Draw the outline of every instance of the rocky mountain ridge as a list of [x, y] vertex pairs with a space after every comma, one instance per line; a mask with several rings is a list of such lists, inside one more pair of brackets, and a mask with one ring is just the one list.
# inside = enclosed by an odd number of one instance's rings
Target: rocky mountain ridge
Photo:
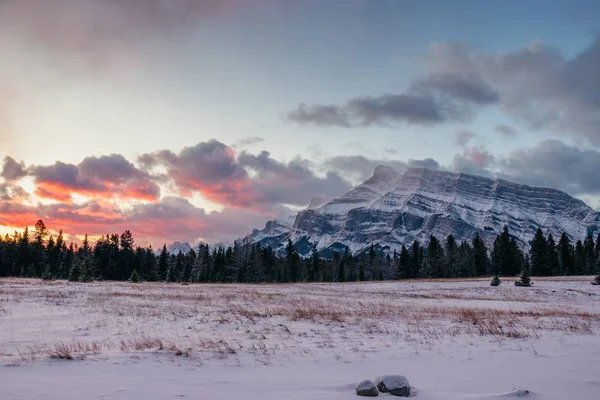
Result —
[[255, 230], [243, 239], [244, 244], [257, 243], [270, 246], [281, 253], [289, 238], [302, 256], [307, 256], [315, 243], [318, 250], [325, 255], [344, 250], [347, 245], [352, 253], [362, 252], [373, 243], [383, 252], [390, 252], [416, 240], [426, 244], [431, 234], [442, 239], [452, 233], [458, 241], [471, 240], [478, 232], [490, 248], [497, 234], [507, 225], [512, 234], [523, 247], [530, 241], [538, 227], [557, 238], [565, 231], [572, 240], [584, 239], [588, 232], [600, 231], [600, 219], [598, 213], [582, 201], [556, 189], [527, 186], [499, 179], [495, 180], [473, 175], [421, 168], [411, 168], [400, 174], [388, 166], [378, 166], [371, 177], [345, 194], [335, 199], [314, 199], [308, 207], [297, 214], [292, 221], [270, 220], [262, 230]]

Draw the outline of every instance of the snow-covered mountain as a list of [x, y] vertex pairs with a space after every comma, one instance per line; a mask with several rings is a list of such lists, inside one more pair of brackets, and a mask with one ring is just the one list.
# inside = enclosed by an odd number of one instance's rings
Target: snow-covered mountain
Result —
[[317, 248], [325, 254], [348, 247], [354, 253], [364, 251], [372, 242], [384, 251], [390, 251], [417, 240], [426, 244], [431, 233], [442, 240], [452, 233], [457, 240], [471, 240], [478, 232], [490, 247], [505, 224], [523, 246], [532, 239], [536, 230], [541, 227], [545, 233], [552, 233], [557, 240], [564, 230], [572, 240], [583, 239], [589, 231], [595, 232], [600, 229], [600, 215], [582, 201], [556, 189], [532, 187], [501, 180], [495, 180], [467, 174], [417, 168], [409, 169], [401, 175], [388, 166], [379, 166], [375, 170], [372, 177], [340, 197], [326, 201], [317, 198], [305, 209], [299, 212], [291, 223], [287, 221], [269, 221], [263, 230], [255, 230], [243, 240], [246, 244], [259, 242], [263, 245], [269, 245], [281, 252], [290, 238], [302, 255], [308, 255], [313, 243], [317, 243]]

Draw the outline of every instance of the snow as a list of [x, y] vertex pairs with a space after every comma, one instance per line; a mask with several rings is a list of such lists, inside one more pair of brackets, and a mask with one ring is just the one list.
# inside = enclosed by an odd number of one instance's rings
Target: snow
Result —
[[[499, 287], [491, 288], [487, 279], [325, 284], [269, 285], [200, 285], [101, 283], [86, 284], [16, 279], [0, 279], [0, 399], [156, 399], [179, 398], [256, 399], [355, 399], [356, 382], [379, 375], [406, 375], [419, 399], [493, 399], [512, 398], [567, 399], [596, 399], [600, 384], [597, 367], [600, 361], [600, 289], [590, 284], [591, 277], [534, 279], [534, 288], [516, 288], [507, 277]], [[62, 348], [71, 353], [73, 360], [51, 358]]]
[[[490, 248], [496, 236], [506, 224], [522, 246], [526, 246], [533, 237], [538, 227], [558, 238], [565, 231], [573, 241], [585, 238], [588, 232], [597, 232], [600, 228], [600, 221], [598, 213], [581, 201], [555, 189], [533, 187], [461, 173], [431, 170], [423, 168], [410, 168], [400, 175], [388, 167], [376, 167], [372, 177], [345, 194], [319, 207], [314, 206], [300, 212], [292, 229], [276, 231], [274, 235], [265, 230], [258, 238], [285, 236], [285, 242], [289, 237], [294, 240], [308, 237], [310, 242], [319, 244], [319, 249], [324, 249], [334, 244], [341, 244], [353, 249], [361, 249], [373, 242], [399, 251], [402, 244], [409, 245], [416, 239], [426, 246], [431, 233], [442, 239], [452, 233], [458, 241], [471, 240], [477, 231]], [[398, 224], [398, 217], [404, 215], [424, 220], [407, 224]]]

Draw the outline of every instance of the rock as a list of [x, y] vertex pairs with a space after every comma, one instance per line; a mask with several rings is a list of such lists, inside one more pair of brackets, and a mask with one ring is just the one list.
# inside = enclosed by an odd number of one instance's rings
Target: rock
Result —
[[389, 375], [376, 378], [377, 389], [382, 393], [389, 393], [395, 396], [406, 397], [410, 397], [410, 386], [408, 380], [404, 376], [398, 375]]
[[375, 397], [379, 395], [379, 392], [374, 382], [370, 380], [364, 380], [360, 382], [359, 382], [356, 387], [356, 394], [360, 396], [371, 397]]

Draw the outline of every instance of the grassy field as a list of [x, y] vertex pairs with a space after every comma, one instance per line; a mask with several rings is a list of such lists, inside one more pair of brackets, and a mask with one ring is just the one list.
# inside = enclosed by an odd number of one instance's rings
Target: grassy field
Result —
[[[500, 287], [489, 287], [489, 279], [440, 280], [333, 284], [255, 285], [187, 285], [156, 283], [135, 284], [110, 282], [80, 283], [18, 279], [0, 279], [0, 373], [13, 365], [19, 368], [66, 360], [90, 362], [94, 364], [127, 358], [143, 359], [148, 356], [200, 369], [228, 367], [282, 366], [298, 363], [324, 362], [358, 364], [378, 354], [419, 359], [431, 354], [447, 355], [458, 349], [476, 353], [520, 350], [524, 357], [537, 355], [544, 344], [571, 341], [597, 346], [600, 329], [600, 288], [590, 285], [591, 277], [538, 278], [531, 288], [515, 287], [510, 279], [505, 279]], [[600, 361], [597, 352], [591, 360]], [[349, 377], [349, 382], [361, 377]]]

